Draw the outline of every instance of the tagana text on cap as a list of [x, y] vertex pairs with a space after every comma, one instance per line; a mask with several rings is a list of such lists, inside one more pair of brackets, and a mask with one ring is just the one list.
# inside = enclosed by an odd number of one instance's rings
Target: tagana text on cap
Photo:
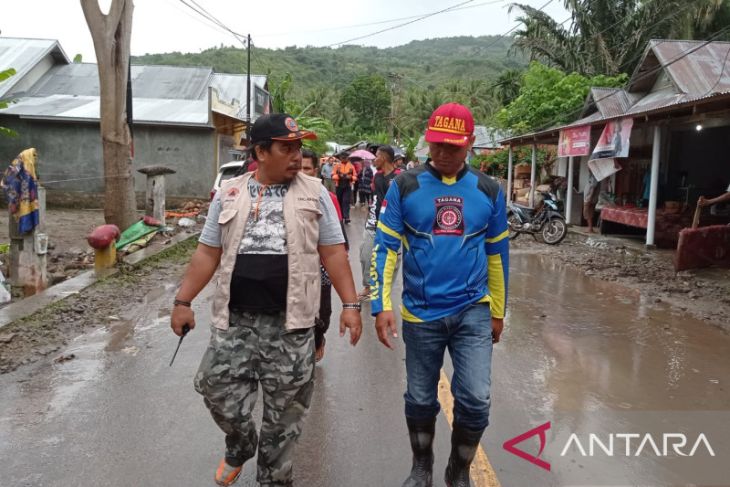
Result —
[[455, 103], [447, 103], [438, 107], [432, 114], [429, 119], [425, 137], [426, 142], [437, 143], [445, 143], [462, 147], [467, 145], [474, 130], [474, 122], [473, 117], [469, 109], [462, 105]]
[[281, 141], [307, 139], [317, 139], [316, 133], [309, 131], [300, 129], [296, 121], [291, 115], [284, 113], [271, 114], [263, 115], [256, 120], [251, 129], [251, 142], [255, 143], [268, 140], [276, 140]]

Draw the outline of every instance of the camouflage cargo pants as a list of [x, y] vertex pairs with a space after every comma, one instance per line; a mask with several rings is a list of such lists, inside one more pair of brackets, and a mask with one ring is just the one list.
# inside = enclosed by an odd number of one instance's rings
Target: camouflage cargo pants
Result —
[[[240, 465], [255, 455], [258, 445], [258, 468], [257, 479], [262, 486], [292, 486], [292, 467], [293, 447], [301, 432], [302, 419], [310, 404], [314, 383], [314, 348], [313, 329], [286, 332], [284, 328], [285, 314], [259, 314], [231, 312], [229, 329], [225, 331], [213, 328], [210, 342], [195, 378], [195, 389], [204, 396], [204, 401], [216, 422], [226, 435], [226, 458], [229, 464]], [[252, 415], [260, 383], [262, 388], [264, 404], [260, 438]]]

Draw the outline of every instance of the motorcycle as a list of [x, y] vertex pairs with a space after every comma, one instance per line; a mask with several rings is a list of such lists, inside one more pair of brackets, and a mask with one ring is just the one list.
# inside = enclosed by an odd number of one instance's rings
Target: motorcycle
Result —
[[508, 212], [507, 216], [509, 228], [509, 239], [513, 240], [522, 233], [531, 234], [535, 239], [537, 234], [541, 234], [543, 240], [546, 244], [555, 245], [560, 243], [567, 234], [567, 225], [563, 216], [560, 212], [556, 197], [550, 192], [540, 192], [543, 198], [543, 202], [535, 208], [526, 207], [512, 202], [508, 202]]

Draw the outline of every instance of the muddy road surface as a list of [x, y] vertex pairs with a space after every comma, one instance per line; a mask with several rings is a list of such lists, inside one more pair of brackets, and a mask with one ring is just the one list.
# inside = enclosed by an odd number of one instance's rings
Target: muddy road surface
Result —
[[[502, 341], [494, 347], [491, 418], [472, 477], [475, 485], [531, 486], [568, 485], [687, 485], [694, 465], [666, 466], [661, 458], [591, 460], [575, 455], [575, 447], [563, 458], [557, 445], [569, 431], [623, 432], [644, 430], [656, 418], [677, 418], [672, 425], [686, 432], [696, 416], [718, 413], [706, 419], [713, 422], [730, 409], [730, 337], [722, 329], [634, 289], [591, 277], [541, 252], [520, 248], [512, 252], [509, 315]], [[198, 327], [185, 339], [173, 367], [167, 366], [178, 340], [169, 330], [169, 308], [183, 267], [179, 262], [159, 263], [160, 273], [151, 272], [126, 288], [114, 286], [104, 289], [105, 296], [117, 292], [110, 307], [81, 329], [69, 328], [66, 345], [0, 377], [0, 479], [3, 486], [213, 486], [213, 472], [223, 453], [223, 438], [191, 384], [207, 342], [211, 285], [194, 301]], [[367, 304], [363, 309], [364, 335], [354, 349], [331, 328], [324, 361], [317, 367], [315, 393], [296, 454], [295, 486], [400, 486], [410, 467], [410, 452], [403, 414], [404, 346], [400, 340], [393, 352], [378, 344]], [[504, 442], [550, 421], [546, 447], [539, 458], [552, 465], [550, 472], [504, 449]], [[452, 368], [447, 358], [440, 397], [445, 408], [437, 423], [435, 485], [442, 486], [450, 435], [448, 382]], [[718, 454], [715, 460], [726, 466], [730, 449], [727, 426], [715, 423], [709, 439]], [[359, 282], [358, 248], [364, 215], [355, 210], [349, 231], [355, 279]], [[536, 456], [540, 446], [536, 435], [516, 447]], [[248, 464], [237, 485], [256, 485], [254, 469]], [[96, 302], [93, 287], [80, 304]], [[334, 320], [340, 301], [333, 299]]]

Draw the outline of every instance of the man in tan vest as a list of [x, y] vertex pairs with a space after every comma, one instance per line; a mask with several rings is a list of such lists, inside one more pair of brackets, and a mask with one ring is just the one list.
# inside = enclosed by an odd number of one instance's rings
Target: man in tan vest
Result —
[[[186, 323], [193, 330], [195, 322], [190, 303], [218, 271], [216, 291], [213, 300], [211, 339], [195, 378], [195, 388], [201, 394], [215, 421], [226, 435], [225, 455], [215, 474], [216, 483], [226, 486], [233, 484], [240, 474], [244, 463], [258, 452], [258, 482], [263, 486], [292, 486], [293, 446], [301, 431], [302, 418], [309, 406], [313, 390], [314, 356], [313, 326], [320, 299], [320, 258], [343, 304], [340, 319], [340, 336], [349, 328], [351, 345], [357, 344], [361, 333], [360, 308], [337, 214], [329, 195], [319, 180], [300, 173], [302, 139], [316, 138], [316, 134], [299, 129], [294, 119], [285, 113], [260, 116], [251, 130], [252, 156], [258, 163], [257, 171], [225, 181], [211, 203], [206, 223], [175, 300], [171, 318], [172, 330], [180, 336]], [[263, 391], [264, 408], [260, 434], [252, 417], [259, 383]]]

